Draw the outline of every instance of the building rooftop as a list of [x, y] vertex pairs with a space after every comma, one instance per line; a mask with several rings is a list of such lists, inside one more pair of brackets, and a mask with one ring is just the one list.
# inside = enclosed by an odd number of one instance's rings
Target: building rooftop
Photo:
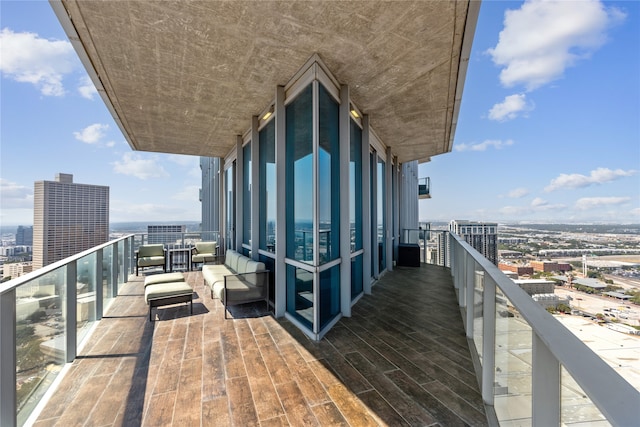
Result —
[[160, 308], [155, 322], [149, 322], [143, 295], [142, 275], [120, 288], [119, 295], [84, 347], [35, 423], [36, 427], [52, 425], [213, 425], [395, 425], [486, 425], [487, 422], [449, 270], [422, 264], [421, 268], [399, 268], [383, 276], [375, 287], [372, 295], [367, 295], [353, 308], [353, 318], [344, 318], [319, 342], [311, 341], [288, 321], [265, 315], [263, 304], [241, 306], [231, 310], [235, 319], [225, 320], [220, 300], [212, 300], [199, 272], [187, 272], [187, 279], [197, 293], [192, 316], [185, 305]]

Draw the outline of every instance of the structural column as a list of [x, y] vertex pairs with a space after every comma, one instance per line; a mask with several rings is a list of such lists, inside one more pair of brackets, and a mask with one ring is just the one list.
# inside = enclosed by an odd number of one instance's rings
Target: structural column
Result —
[[235, 247], [238, 252], [242, 251], [244, 227], [243, 220], [243, 202], [244, 180], [244, 164], [243, 141], [242, 136], [238, 135], [236, 142], [235, 188], [234, 188], [236, 207], [235, 217], [236, 242]]
[[385, 228], [384, 232], [385, 236], [385, 248], [382, 249], [386, 251], [386, 267], [387, 271], [393, 271], [393, 248], [394, 244], [393, 221], [394, 204], [396, 201], [392, 200], [393, 188], [392, 169], [393, 171], [393, 158], [390, 147], [387, 147], [386, 154], [385, 178], [386, 183], [385, 188], [385, 195], [386, 203], [384, 207], [386, 220]]
[[340, 160], [340, 183], [342, 183], [340, 194], [340, 246], [341, 266], [340, 287], [341, 311], [343, 316], [351, 317], [351, 247], [350, 224], [350, 181], [349, 177], [350, 155], [350, 118], [349, 89], [347, 85], [342, 85], [340, 92], [340, 108], [339, 112], [340, 146], [339, 156]]
[[286, 245], [286, 195], [285, 191], [286, 185], [286, 164], [285, 160], [286, 146], [286, 133], [285, 110], [284, 102], [285, 98], [284, 86], [278, 86], [276, 90], [275, 105], [275, 151], [276, 173], [276, 246], [275, 251], [276, 255], [275, 266], [275, 294], [274, 298], [275, 304], [275, 316], [280, 317], [284, 316], [286, 311], [286, 267], [285, 263]]
[[259, 124], [259, 120], [258, 116], [252, 116], [251, 141], [251, 221], [251, 234], [250, 239], [251, 253], [253, 260], [258, 260], [259, 238], [260, 217], [259, 216], [260, 212], [259, 199], [260, 194], [258, 190], [261, 184], [259, 181], [259, 134], [258, 130]]
[[365, 294], [371, 294], [371, 279], [374, 266], [371, 264], [372, 254], [374, 250], [372, 239], [372, 220], [373, 213], [371, 209], [371, 189], [373, 184], [371, 180], [370, 138], [369, 116], [364, 114], [363, 119], [362, 148], [362, 205], [363, 246], [364, 250], [363, 257], [363, 284]]

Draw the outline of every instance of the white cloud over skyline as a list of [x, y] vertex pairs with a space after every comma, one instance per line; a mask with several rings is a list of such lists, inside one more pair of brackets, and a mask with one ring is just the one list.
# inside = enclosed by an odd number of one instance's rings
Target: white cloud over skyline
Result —
[[572, 174], [561, 174], [556, 178], [552, 179], [549, 185], [545, 187], [544, 192], [550, 192], [563, 189], [571, 189], [582, 188], [594, 185], [597, 185], [613, 181], [620, 178], [632, 176], [636, 174], [637, 170], [627, 170], [627, 171], [620, 169], [613, 170], [601, 167], [594, 170], [592, 170], [588, 176], [576, 173]]
[[527, 189], [522, 187], [511, 190], [507, 195], [508, 197], [513, 198], [520, 198], [524, 197], [530, 193], [531, 192]]
[[489, 148], [492, 147], [496, 149], [500, 149], [504, 147], [513, 145], [514, 143], [511, 139], [503, 141], [501, 140], [486, 140], [480, 143], [460, 144], [454, 145], [454, 149], [457, 151], [485, 151]]
[[578, 60], [588, 57], [607, 41], [606, 30], [611, 26], [623, 20], [626, 15], [614, 8], [607, 8], [598, 0], [571, 1], [555, 0], [547, 1], [537, 0], [528, 0], [519, 9], [505, 11], [504, 28], [499, 35], [499, 41], [495, 47], [487, 50], [495, 64], [502, 67], [499, 78], [504, 87], [511, 87], [522, 83], [529, 91], [533, 90], [562, 77], [566, 69], [576, 64]]
[[627, 203], [631, 201], [631, 197], [589, 197], [585, 198], [581, 198], [577, 200], [575, 205], [576, 209], [581, 210], [587, 210], [606, 207], [621, 205]]
[[23, 209], [27, 208], [29, 209], [33, 208], [33, 187], [27, 187], [8, 180], [0, 178], [0, 205], [3, 211], [6, 209]]
[[4, 28], [0, 33], [0, 70], [4, 76], [13, 80], [34, 85], [44, 96], [63, 96], [65, 92], [63, 81], [64, 76], [73, 72], [80, 65], [72, 45], [68, 41], [60, 40], [50, 40], [39, 37], [36, 33], [28, 32], [21, 32], [17, 33], [8, 28]]
[[533, 110], [534, 106], [532, 102], [528, 102], [526, 98], [526, 94], [516, 94], [512, 95], [506, 96], [503, 102], [494, 105], [490, 110], [488, 115], [488, 119], [502, 122], [514, 119], [521, 115], [526, 117], [528, 112]]
[[78, 87], [78, 91], [82, 97], [87, 98], [85, 99], [93, 100], [95, 95], [97, 95], [98, 92], [90, 78], [87, 76], [83, 76], [80, 80]]
[[114, 172], [120, 174], [128, 175], [136, 177], [142, 180], [146, 180], [152, 178], [164, 178], [169, 177], [169, 173], [161, 166], [155, 158], [144, 158], [139, 154], [128, 152], [123, 155], [121, 160], [112, 163]]
[[97, 123], [90, 125], [78, 132], [73, 133], [75, 138], [80, 141], [89, 144], [95, 144], [99, 142], [106, 134], [106, 132], [109, 128], [109, 126], [105, 124]]

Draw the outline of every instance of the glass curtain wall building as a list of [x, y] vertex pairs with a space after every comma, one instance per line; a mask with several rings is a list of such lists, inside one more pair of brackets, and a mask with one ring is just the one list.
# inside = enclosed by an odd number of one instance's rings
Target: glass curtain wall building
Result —
[[[224, 225], [226, 246], [265, 263], [271, 274], [271, 303], [277, 316], [285, 316], [314, 339], [320, 339], [341, 316], [349, 316], [352, 304], [369, 291], [379, 275], [393, 267], [393, 242], [398, 242], [398, 219], [388, 220], [388, 211], [395, 217], [397, 211], [388, 209], [387, 197], [403, 194], [390, 188], [399, 186], [403, 179], [390, 176], [400, 170], [397, 160], [390, 156], [384, 144], [368, 125], [368, 117], [361, 113], [350, 98], [348, 86], [339, 84], [319, 56], [314, 54], [286, 86], [274, 88], [277, 97], [260, 114], [252, 118], [252, 127], [243, 134], [224, 160]], [[418, 207], [394, 199], [395, 205]]]

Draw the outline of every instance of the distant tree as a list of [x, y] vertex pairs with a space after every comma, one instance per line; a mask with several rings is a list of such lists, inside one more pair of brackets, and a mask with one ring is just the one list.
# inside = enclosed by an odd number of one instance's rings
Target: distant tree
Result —
[[565, 304], [558, 304], [557, 309], [560, 312], [565, 313], [569, 313], [571, 312], [571, 308]]

